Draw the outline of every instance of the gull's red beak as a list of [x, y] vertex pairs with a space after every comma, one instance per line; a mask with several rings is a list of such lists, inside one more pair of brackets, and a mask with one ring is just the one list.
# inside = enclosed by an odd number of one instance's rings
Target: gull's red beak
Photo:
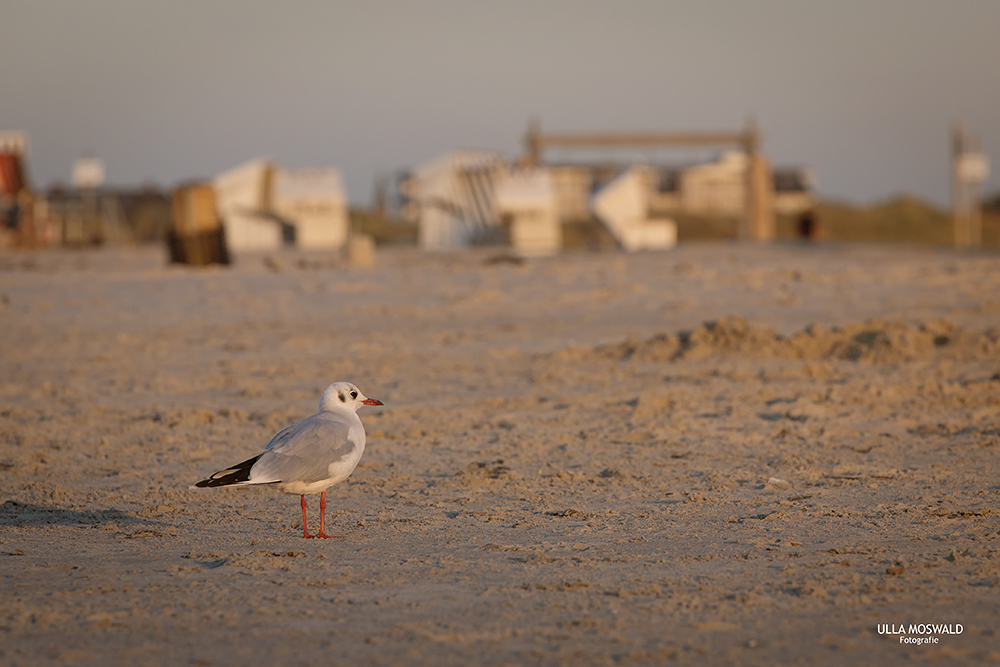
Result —
[[368, 398], [361, 402], [363, 405], [372, 406], [381, 406], [384, 404], [376, 399]]

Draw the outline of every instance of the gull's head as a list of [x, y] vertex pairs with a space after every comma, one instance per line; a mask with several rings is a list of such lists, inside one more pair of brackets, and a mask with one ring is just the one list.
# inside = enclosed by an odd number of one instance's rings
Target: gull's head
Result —
[[320, 412], [341, 409], [347, 409], [353, 412], [366, 405], [371, 406], [378, 406], [383, 405], [381, 401], [365, 397], [356, 386], [349, 382], [336, 382], [329, 385], [323, 392], [319, 406]]

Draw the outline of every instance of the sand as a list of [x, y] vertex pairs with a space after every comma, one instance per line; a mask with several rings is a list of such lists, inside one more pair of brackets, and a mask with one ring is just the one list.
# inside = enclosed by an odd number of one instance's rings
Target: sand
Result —
[[[168, 267], [161, 248], [0, 253], [0, 664], [320, 664], [397, 665], [849, 664], [955, 663], [1000, 659], [1000, 256], [915, 247], [689, 244], [667, 253], [574, 253], [516, 264], [488, 249], [450, 255], [380, 248], [373, 269], [352, 268], [329, 254], [242, 255], [232, 268]], [[313, 413], [324, 385], [347, 379], [386, 406], [361, 410], [369, 445], [353, 477], [328, 492], [327, 527], [344, 539], [304, 540], [298, 498], [269, 489], [189, 489], [196, 480], [256, 453], [278, 429]], [[310, 528], [317, 528], [318, 497], [310, 498]], [[909, 624], [945, 624], [952, 632], [913, 628]], [[930, 635], [929, 645], [900, 642]]]

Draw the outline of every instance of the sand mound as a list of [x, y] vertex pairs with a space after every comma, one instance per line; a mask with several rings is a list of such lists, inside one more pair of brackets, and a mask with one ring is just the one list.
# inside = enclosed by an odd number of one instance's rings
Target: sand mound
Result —
[[607, 358], [647, 361], [670, 361], [705, 358], [722, 354], [735, 354], [772, 358], [813, 359], [836, 359], [877, 363], [903, 362], [926, 357], [932, 354], [945, 353], [957, 358], [968, 359], [1000, 354], [1000, 328], [992, 328], [982, 333], [966, 331], [943, 319], [913, 326], [901, 321], [876, 320], [829, 329], [813, 325], [790, 337], [785, 337], [768, 327], [754, 324], [741, 317], [727, 317], [715, 321], [707, 322], [693, 330], [655, 336], [645, 341], [632, 341], [596, 347], [594, 353]]

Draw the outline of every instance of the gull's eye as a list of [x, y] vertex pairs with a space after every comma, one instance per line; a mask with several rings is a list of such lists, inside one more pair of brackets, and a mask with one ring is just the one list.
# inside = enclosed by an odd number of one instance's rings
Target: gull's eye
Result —
[[356, 391], [352, 391], [350, 395], [351, 395], [352, 399], [356, 399], [358, 395], [358, 392]]

